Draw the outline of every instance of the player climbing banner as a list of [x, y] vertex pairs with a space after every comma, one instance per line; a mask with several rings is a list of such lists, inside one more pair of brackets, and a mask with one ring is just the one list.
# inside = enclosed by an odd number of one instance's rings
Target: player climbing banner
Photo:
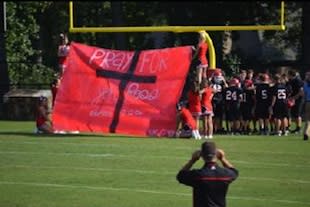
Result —
[[70, 46], [70, 50], [66, 64], [67, 66], [57, 93], [53, 114], [53, 121], [55, 130], [78, 130], [82, 132], [107, 132], [130, 135], [149, 136], [173, 136], [176, 128], [176, 104], [179, 99], [190, 67], [192, 51], [190, 46], [140, 51], [124, 51], [99, 48], [73, 42]]

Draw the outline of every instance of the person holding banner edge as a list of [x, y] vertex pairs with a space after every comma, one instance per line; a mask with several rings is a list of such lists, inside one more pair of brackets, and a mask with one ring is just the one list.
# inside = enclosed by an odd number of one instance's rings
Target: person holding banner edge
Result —
[[185, 103], [183, 102], [181, 102], [177, 104], [177, 123], [176, 136], [177, 138], [181, 137], [186, 138], [194, 137], [194, 139], [201, 139], [201, 135], [200, 134], [196, 124], [196, 120], [193, 117], [190, 111], [185, 107]]

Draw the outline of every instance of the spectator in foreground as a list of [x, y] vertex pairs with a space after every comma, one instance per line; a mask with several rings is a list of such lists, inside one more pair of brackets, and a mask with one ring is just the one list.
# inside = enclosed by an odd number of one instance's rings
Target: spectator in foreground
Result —
[[[226, 159], [224, 151], [220, 149], [216, 149], [215, 143], [206, 141], [201, 146], [201, 150], [198, 150], [193, 153], [191, 158], [178, 173], [176, 179], [181, 183], [193, 187], [193, 207], [226, 207], [226, 196], [228, 189], [230, 183], [235, 180], [238, 176], [238, 170]], [[204, 166], [200, 169], [191, 169], [194, 164], [200, 159], [201, 156], [204, 161]], [[217, 166], [217, 159], [221, 161], [223, 167]]]

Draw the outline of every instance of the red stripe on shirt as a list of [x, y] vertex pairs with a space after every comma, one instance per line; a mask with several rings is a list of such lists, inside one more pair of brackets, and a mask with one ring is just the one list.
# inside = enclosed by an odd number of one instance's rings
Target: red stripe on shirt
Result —
[[201, 180], [210, 181], [231, 181], [232, 179], [232, 177], [200, 177], [197, 179]]

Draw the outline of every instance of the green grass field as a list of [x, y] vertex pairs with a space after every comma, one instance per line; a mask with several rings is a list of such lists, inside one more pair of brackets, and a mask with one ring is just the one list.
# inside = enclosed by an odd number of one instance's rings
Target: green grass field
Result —
[[[191, 189], [177, 182], [175, 176], [178, 171], [190, 157], [192, 152], [198, 148], [203, 141], [180, 139], [156, 138], [134, 138], [98, 135], [86, 135], [40, 136], [33, 134], [34, 122], [18, 122], [0, 121], [0, 207], [159, 207], [169, 207], [192, 206]], [[228, 207], [310, 207], [310, 148], [309, 141], [303, 141], [301, 135], [292, 135], [287, 137], [269, 136], [215, 136], [214, 140], [220, 148], [224, 149], [228, 158], [239, 170], [240, 176], [230, 187], [227, 199]], [[199, 167], [203, 164], [200, 160], [194, 167]]]

